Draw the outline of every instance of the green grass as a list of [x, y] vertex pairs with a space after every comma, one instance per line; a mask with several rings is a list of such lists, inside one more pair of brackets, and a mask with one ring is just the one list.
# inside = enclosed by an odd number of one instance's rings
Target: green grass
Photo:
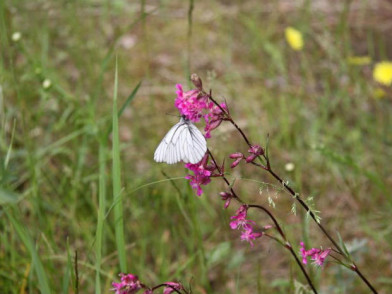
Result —
[[[325, 225], [333, 234], [339, 232], [361, 269], [382, 294], [392, 291], [391, 268], [391, 166], [388, 161], [392, 154], [392, 91], [385, 86], [386, 98], [374, 99], [374, 91], [381, 86], [371, 79], [374, 62], [390, 59], [389, 29], [379, 17], [392, 16], [389, 6], [370, 11], [371, 1], [346, 1], [340, 6], [336, 3], [322, 9], [308, 1], [302, 6], [289, 6], [287, 1], [216, 1], [84, 1], [6, 1], [0, 3], [0, 293], [108, 293], [121, 270], [137, 274], [144, 283], [152, 285], [171, 280], [178, 280], [191, 285], [194, 293], [294, 293], [293, 286], [306, 282], [288, 253], [266, 238], [259, 240], [253, 249], [240, 241], [238, 232], [230, 230], [229, 221], [236, 207], [225, 210], [217, 193], [225, 188], [218, 179], [207, 186], [201, 198], [197, 197], [183, 178], [185, 171], [181, 164], [170, 166], [153, 162], [153, 153], [161, 138], [177, 119], [165, 114], [177, 114], [174, 104], [176, 82], [189, 89], [188, 73], [196, 72], [219, 100], [226, 98], [233, 116], [254, 142], [265, 144], [267, 133], [271, 137], [269, 150], [274, 168], [304, 197], [312, 195]], [[304, 213], [297, 205], [297, 216], [291, 215], [291, 200], [277, 188], [258, 184], [264, 182], [279, 185], [265, 174], [243, 165], [230, 173], [242, 198], [268, 205], [268, 195], [277, 203], [274, 211], [294, 245], [307, 238], [313, 246], [330, 246], [311, 222], [304, 226]], [[309, 268], [321, 293], [369, 293], [356, 275], [330, 263], [324, 270]], [[236, 151], [246, 152], [246, 147], [229, 125], [223, 124], [207, 143], [219, 160]], [[286, 25], [295, 27], [304, 33], [305, 47], [300, 53], [292, 51], [283, 38]], [[373, 64], [361, 66], [348, 64], [347, 57], [369, 55]], [[254, 218], [261, 225], [268, 224], [268, 218], [254, 214]], [[295, 170], [289, 173], [283, 168], [288, 161], [295, 164]], [[21, 32], [22, 36], [18, 42], [11, 41], [13, 32]], [[45, 79], [52, 81], [49, 88], [42, 87]]]

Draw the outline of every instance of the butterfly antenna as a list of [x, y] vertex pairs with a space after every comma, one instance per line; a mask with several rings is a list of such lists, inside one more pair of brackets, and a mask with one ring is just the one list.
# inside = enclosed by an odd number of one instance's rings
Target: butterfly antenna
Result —
[[170, 116], [181, 117], [180, 115], [173, 114], [169, 113], [165, 113], [165, 114]]

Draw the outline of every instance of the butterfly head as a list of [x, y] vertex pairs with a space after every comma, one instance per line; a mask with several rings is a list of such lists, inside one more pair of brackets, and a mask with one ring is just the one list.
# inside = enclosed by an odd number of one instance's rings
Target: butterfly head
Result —
[[181, 115], [181, 120], [186, 121], [184, 122], [189, 122], [190, 121], [185, 115]]

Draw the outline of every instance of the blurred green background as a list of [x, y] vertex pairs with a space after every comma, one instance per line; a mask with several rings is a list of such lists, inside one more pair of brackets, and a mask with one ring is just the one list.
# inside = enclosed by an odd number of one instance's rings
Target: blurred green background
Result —
[[[184, 178], [186, 172], [182, 164], [170, 166], [153, 162], [153, 153], [161, 138], [178, 119], [167, 114], [177, 114], [174, 104], [175, 84], [180, 83], [190, 90], [189, 75], [196, 72], [219, 101], [227, 100], [233, 117], [255, 143], [264, 144], [269, 133], [271, 161], [277, 172], [305, 198], [311, 196], [324, 224], [334, 236], [339, 232], [365, 275], [381, 293], [392, 293], [391, 217], [392, 95], [391, 87], [373, 80], [373, 70], [376, 63], [392, 59], [392, 6], [388, 0], [318, 1], [269, 0], [265, 1], [168, 1], [98, 1], [2, 0], [0, 8], [0, 293], [108, 293], [120, 270], [137, 274], [147, 286], [173, 280], [189, 284], [195, 293], [302, 293], [303, 276], [287, 251], [268, 238], [257, 239], [254, 249], [239, 240], [239, 232], [231, 230], [228, 224], [237, 206], [225, 210], [217, 193], [225, 188], [219, 179], [213, 181], [199, 199]], [[295, 247], [304, 239], [313, 247], [331, 246], [297, 206], [297, 215], [291, 214], [292, 200], [270, 176], [250, 166], [241, 165], [232, 172], [227, 168], [242, 198], [268, 207], [270, 197], [276, 206], [270, 208], [279, 219]], [[321, 269], [307, 265], [320, 293], [370, 293], [365, 285], [352, 272], [332, 263]], [[220, 161], [235, 151], [246, 152], [247, 147], [230, 125], [222, 124], [213, 134], [207, 145]], [[107, 133], [116, 125], [113, 104], [115, 85], [118, 89], [117, 109], [133, 98], [121, 114], [118, 125], [119, 141]], [[294, 51], [285, 38], [286, 27], [293, 27], [302, 34], [304, 46]], [[112, 206], [122, 198], [124, 241], [115, 237], [115, 228], [121, 227]], [[251, 214], [261, 227], [271, 223], [265, 215]], [[120, 241], [126, 253], [120, 262], [117, 252]], [[116, 55], [118, 64], [118, 79], [115, 83]], [[76, 273], [74, 264], [76, 251], [78, 264]]]

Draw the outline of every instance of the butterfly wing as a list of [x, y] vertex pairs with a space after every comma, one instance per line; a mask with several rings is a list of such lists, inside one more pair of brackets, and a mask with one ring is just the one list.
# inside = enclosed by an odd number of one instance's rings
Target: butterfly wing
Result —
[[180, 161], [189, 162], [193, 164], [198, 163], [203, 157], [207, 150], [206, 140], [200, 131], [190, 122], [182, 118], [181, 118], [180, 122], [173, 126], [165, 136], [157, 148], [154, 155], [154, 160], [157, 162], [164, 162], [170, 164], [176, 163]]
[[185, 131], [186, 127], [185, 123], [181, 119], [181, 121], [172, 127], [162, 140], [155, 152], [154, 157], [155, 162], [165, 162], [169, 164], [172, 164], [176, 162], [180, 161], [180, 155], [176, 153], [176, 148], [177, 142], [180, 137], [179, 134]]
[[196, 128], [197, 127], [190, 122], [186, 125], [188, 126], [188, 131], [184, 140], [183, 144], [184, 148], [181, 149], [183, 154], [182, 160], [185, 162], [189, 162], [193, 164], [197, 163], [202, 159], [205, 154], [207, 150], [207, 144], [205, 138], [201, 132]]

